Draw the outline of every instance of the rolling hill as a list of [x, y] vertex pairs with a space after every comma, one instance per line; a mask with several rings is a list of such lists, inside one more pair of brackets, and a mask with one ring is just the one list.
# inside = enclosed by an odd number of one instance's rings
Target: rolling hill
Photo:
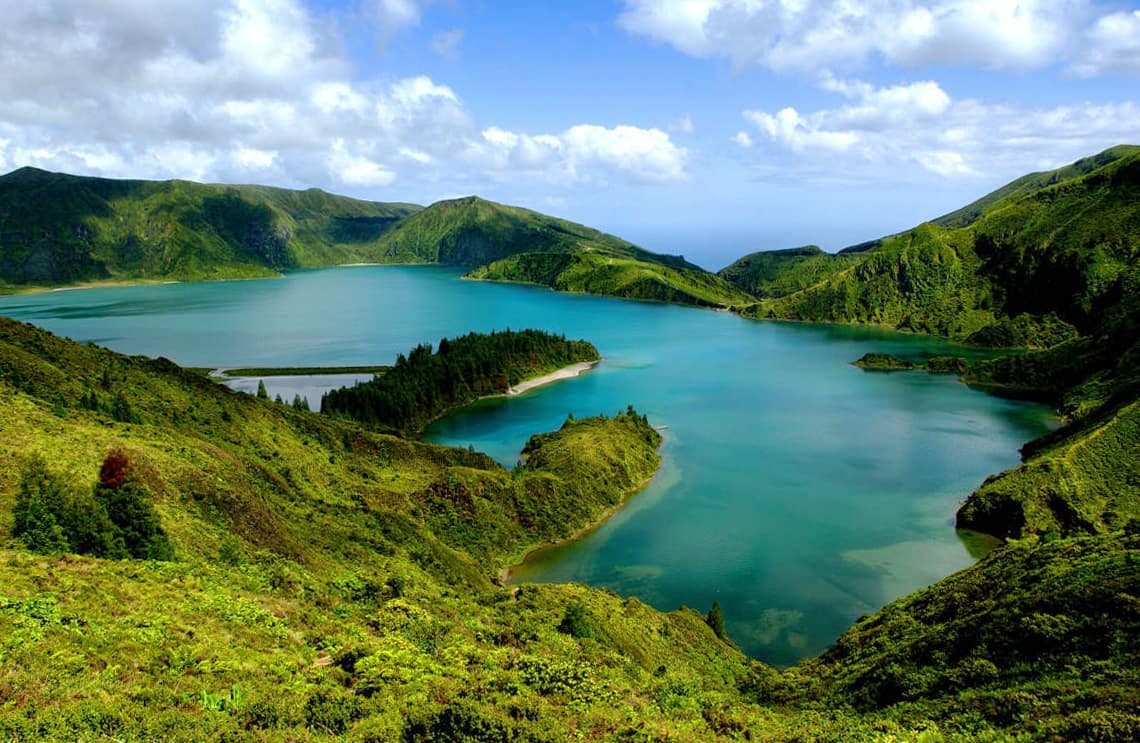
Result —
[[316, 189], [297, 191], [259, 186], [206, 185], [182, 181], [134, 181], [81, 177], [24, 168], [0, 177], [0, 280], [11, 285], [59, 285], [96, 280], [231, 278], [274, 275], [284, 269], [383, 259], [375, 240], [395, 222], [421, 208], [413, 205], [374, 203], [330, 195]]
[[[753, 286], [760, 301], [743, 311], [750, 317], [876, 324], [996, 346], [1047, 348], [1077, 335], [1094, 335], [1113, 322], [1122, 297], [1134, 291], [1140, 272], [1140, 148], [1121, 146], [1053, 172], [1026, 176], [954, 213], [900, 234], [859, 246], [856, 251], [833, 255], [750, 257], [727, 274], [739, 287]], [[769, 291], [771, 286], [787, 287], [793, 291]]]

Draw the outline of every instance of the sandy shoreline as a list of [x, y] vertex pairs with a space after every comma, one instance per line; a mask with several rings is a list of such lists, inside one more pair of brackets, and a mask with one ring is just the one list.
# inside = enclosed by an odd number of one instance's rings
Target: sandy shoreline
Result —
[[523, 381], [507, 390], [506, 395], [513, 396], [522, 394], [530, 390], [553, 382], [576, 377], [594, 367], [600, 360], [578, 363], [562, 368], [543, 376]]

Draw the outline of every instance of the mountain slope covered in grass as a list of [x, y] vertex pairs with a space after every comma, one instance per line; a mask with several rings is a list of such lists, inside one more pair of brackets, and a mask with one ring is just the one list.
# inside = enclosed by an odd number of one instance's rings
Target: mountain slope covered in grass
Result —
[[519, 254], [476, 269], [468, 274], [469, 279], [522, 282], [543, 285], [559, 291], [598, 294], [633, 299], [650, 300], [709, 307], [725, 307], [744, 306], [752, 301], [750, 296], [713, 274], [694, 266], [675, 266], [633, 258], [588, 252], [568, 253], [536, 253]]
[[[880, 324], [911, 331], [930, 333], [996, 346], [1050, 347], [1077, 335], [1096, 335], [1113, 318], [1122, 299], [1135, 291], [1140, 278], [1140, 147], [1119, 147], [1050, 174], [1036, 174], [1020, 180], [943, 219], [878, 241], [865, 250], [828, 257], [816, 256], [818, 281], [790, 293], [764, 297], [744, 313], [750, 317]], [[785, 260], [784, 271], [765, 277], [765, 282], [799, 283], [804, 264]]]
[[222, 186], [179, 181], [135, 181], [82, 177], [24, 168], [0, 177], [0, 282], [16, 285], [54, 285], [96, 280], [126, 280], [142, 278], [202, 279], [273, 275], [283, 269], [385, 259], [375, 240], [395, 222], [420, 208], [413, 205], [370, 202], [336, 196], [315, 189], [296, 191], [260, 186]]

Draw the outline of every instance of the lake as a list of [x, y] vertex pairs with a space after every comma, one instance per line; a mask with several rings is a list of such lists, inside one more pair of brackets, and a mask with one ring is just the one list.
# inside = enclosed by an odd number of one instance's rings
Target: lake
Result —
[[[529, 435], [558, 427], [566, 417], [613, 413], [632, 404], [664, 431], [663, 466], [654, 482], [613, 518], [578, 542], [545, 551], [517, 570], [516, 580], [585, 582], [639, 598], [663, 610], [685, 605], [704, 611], [719, 600], [730, 636], [747, 652], [771, 663], [788, 664], [826, 649], [856, 618], [968, 565], [985, 549], [985, 541], [954, 532], [956, 506], [988, 475], [1017, 464], [1019, 445], [1054, 426], [1050, 411], [1040, 405], [1004, 400], [971, 390], [950, 376], [863, 371], [849, 363], [869, 351], [913, 355], [955, 352], [950, 342], [874, 329], [758, 322], [710, 310], [555, 293], [541, 288], [465, 281], [454, 268], [388, 266], [296, 271], [282, 279], [84, 289], [0, 298], [0, 312], [78, 340], [91, 340], [123, 353], [167, 357], [183, 365], [207, 367], [386, 365], [416, 344], [473, 331], [533, 327], [593, 341], [605, 359], [592, 372], [515, 397], [488, 400], [433, 425], [426, 436], [435, 442], [476, 447], [511, 466]], [[292, 399], [289, 381], [267, 379], [271, 393]], [[297, 380], [316, 407], [321, 380]]]

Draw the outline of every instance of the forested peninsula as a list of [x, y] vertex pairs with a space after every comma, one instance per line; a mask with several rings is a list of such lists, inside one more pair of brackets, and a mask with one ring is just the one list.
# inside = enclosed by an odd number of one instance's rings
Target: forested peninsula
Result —
[[373, 426], [406, 434], [417, 434], [430, 423], [450, 411], [487, 396], [505, 394], [521, 382], [579, 363], [599, 361], [600, 357], [596, 348], [587, 341], [573, 340], [536, 330], [506, 331], [485, 334], [472, 333], [453, 339], [443, 338], [435, 350], [428, 344], [420, 344], [406, 356], [400, 354], [391, 369], [369, 381], [327, 392], [322, 398], [320, 410], [329, 415], [348, 418]]

